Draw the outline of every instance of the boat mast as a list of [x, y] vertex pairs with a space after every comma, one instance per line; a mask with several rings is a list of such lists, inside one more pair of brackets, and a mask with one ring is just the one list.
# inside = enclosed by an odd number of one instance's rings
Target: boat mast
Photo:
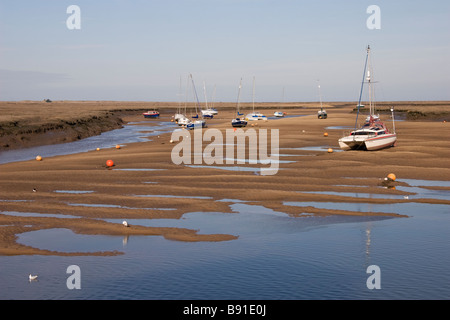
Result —
[[[321, 89], [320, 91], [321, 87], [319, 82], [318, 86], [319, 96], [321, 111], [323, 111], [323, 108], [321, 94]], [[320, 81], [318, 80], [317, 80], [318, 82]]]
[[179, 115], [181, 112], [182, 96], [182, 76], [180, 75], [179, 92], [177, 95], [179, 96], [179, 102], [177, 112]]
[[240, 95], [242, 84], [241, 86], [242, 82], [242, 77], [240, 80], [238, 92], [237, 105], [237, 114], [239, 117], [239, 109]]
[[374, 105], [373, 100], [374, 102], [373, 95], [374, 95], [372, 85], [372, 71], [370, 55], [370, 46], [368, 46], [367, 51], [368, 62], [367, 75], [367, 79], [369, 94], [369, 106], [370, 116], [372, 116], [375, 114]]
[[185, 99], [184, 114], [186, 117], [187, 107], [188, 91], [190, 80], [188, 75], [187, 80], [185, 94]]
[[196, 98], [197, 104], [195, 110], [196, 108], [196, 113], [198, 113], [198, 109], [200, 109], [200, 105], [197, 93], [194, 82], [192, 75], [191, 73], [190, 76], [193, 88], [194, 93]]
[[211, 108], [214, 108], [215, 97], [216, 91], [216, 85], [214, 85], [214, 88], [212, 97]]
[[206, 86], [205, 81], [203, 82], [204, 88], [205, 103], [205, 108], [208, 109], [207, 98], [206, 90]]
[[255, 89], [255, 77], [253, 77], [253, 85], [252, 96], [253, 96], [252, 98], [253, 112], [254, 114], [254, 105]]
[[360, 94], [357, 107], [357, 115], [355, 123], [355, 129], [356, 131], [357, 127], [359, 111], [361, 105], [361, 101], [363, 89], [364, 84], [366, 76], [366, 73], [368, 58], [370, 50], [370, 46], [368, 46], [367, 49], [367, 53], [365, 61], [363, 76], [362, 82], [361, 85]]

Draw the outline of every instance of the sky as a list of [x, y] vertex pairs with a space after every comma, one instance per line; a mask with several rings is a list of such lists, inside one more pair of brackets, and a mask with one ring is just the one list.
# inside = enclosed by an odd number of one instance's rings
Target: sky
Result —
[[[358, 101], [367, 46], [371, 46], [375, 82], [375, 96], [378, 101], [423, 100], [450, 100], [450, 1], [382, 0], [305, 1], [301, 0], [29, 0], [0, 0], [0, 100], [7, 101], [52, 99], [57, 100], [184, 101], [193, 99], [193, 95], [186, 94], [188, 76], [191, 74], [200, 101], [237, 101], [239, 83], [242, 78], [241, 101], [274, 102], [343, 101]], [[74, 11], [66, 11], [73, 4], [80, 9], [79, 19], [75, 20]], [[379, 6], [379, 17], [366, 10], [372, 5]], [[368, 28], [368, 21], [379, 29]], [[79, 20], [79, 28], [72, 28]]]

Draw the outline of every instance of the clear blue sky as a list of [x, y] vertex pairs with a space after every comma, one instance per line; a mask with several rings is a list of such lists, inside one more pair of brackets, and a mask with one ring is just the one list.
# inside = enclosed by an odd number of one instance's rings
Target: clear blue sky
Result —
[[[181, 100], [179, 83], [182, 76], [183, 94], [188, 74], [192, 73], [200, 100], [204, 101], [203, 86], [205, 82], [209, 101], [216, 85], [215, 101], [236, 101], [239, 81], [243, 77], [242, 101], [252, 101], [252, 80], [255, 76], [255, 101], [318, 101], [317, 80], [320, 80], [323, 101], [357, 101], [364, 63], [366, 45], [371, 44], [375, 78], [379, 82], [375, 88], [377, 100], [450, 100], [450, 0], [428, 1], [400, 0], [396, 1], [362, 0], [343, 1], [259, 0], [95, 0], [57, 0], [0, 0], [0, 100], [40, 100], [47, 98], [58, 100], [109, 100], [176, 101]], [[365, 22], [370, 16], [365, 10], [373, 3], [381, 8], [381, 30], [369, 30]], [[70, 16], [65, 9], [73, 4], [81, 8], [81, 30], [69, 30], [65, 23]]]

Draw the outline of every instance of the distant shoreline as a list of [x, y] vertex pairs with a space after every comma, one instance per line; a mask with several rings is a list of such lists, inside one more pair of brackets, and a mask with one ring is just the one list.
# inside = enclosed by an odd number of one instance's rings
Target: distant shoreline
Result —
[[[0, 151], [75, 141], [100, 134], [104, 132], [120, 128], [125, 124], [123, 117], [155, 109], [167, 115], [171, 112], [175, 113], [177, 108], [186, 109], [191, 111], [199, 107], [195, 102], [167, 102], [119, 101], [70, 101], [66, 100], [46, 102], [45, 100], [39, 101], [23, 100], [25, 101], [6, 101], [0, 102]], [[380, 113], [388, 113], [391, 106], [394, 106], [397, 119], [431, 121], [450, 121], [450, 101], [386, 101], [377, 103], [377, 107]], [[260, 110], [273, 110], [282, 108], [283, 110], [304, 109], [311, 109], [311, 112], [321, 107], [319, 102], [255, 102], [254, 107]], [[351, 108], [355, 106], [355, 102], [324, 102], [322, 106], [330, 110], [334, 109]], [[220, 110], [229, 111], [236, 107], [236, 102], [215, 102], [207, 104]], [[253, 102], [241, 102], [240, 109], [244, 112], [250, 112], [253, 107]], [[199, 108], [204, 107], [202, 102]]]

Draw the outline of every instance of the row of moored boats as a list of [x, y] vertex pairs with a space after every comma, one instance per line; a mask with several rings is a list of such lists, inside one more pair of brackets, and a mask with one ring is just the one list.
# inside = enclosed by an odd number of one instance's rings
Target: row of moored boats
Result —
[[[377, 150], [396, 145], [397, 137], [395, 130], [393, 107], [391, 108], [393, 125], [393, 133], [388, 129], [384, 122], [381, 121], [379, 115], [375, 115], [375, 106], [373, 100], [373, 90], [372, 85], [374, 81], [371, 75], [370, 46], [368, 46], [364, 71], [364, 77], [361, 86], [361, 93], [357, 107], [356, 125], [362, 104], [361, 106], [361, 98], [364, 84], [368, 84], [369, 90], [369, 114], [366, 118], [363, 124], [359, 129], [355, 128], [350, 134], [344, 136], [338, 140], [339, 145], [342, 150]], [[201, 119], [198, 114], [189, 118], [179, 110], [172, 119], [179, 125], [191, 129], [198, 127], [206, 127], [206, 119], [211, 119], [219, 113], [216, 108], [208, 108], [201, 111]], [[239, 86], [238, 97], [236, 109], [236, 115], [231, 121], [232, 127], [246, 127], [249, 121], [267, 120], [268, 118], [263, 114], [254, 110], [254, 102], [252, 112], [244, 116], [240, 111], [240, 93], [242, 86], [242, 78]], [[321, 98], [320, 101], [320, 109], [317, 115], [318, 119], [326, 119], [328, 116], [326, 110], [323, 109]], [[159, 117], [159, 111], [149, 111], [143, 114], [145, 118], [155, 118]], [[277, 111], [273, 113], [275, 117], [284, 117], [286, 112]]]

